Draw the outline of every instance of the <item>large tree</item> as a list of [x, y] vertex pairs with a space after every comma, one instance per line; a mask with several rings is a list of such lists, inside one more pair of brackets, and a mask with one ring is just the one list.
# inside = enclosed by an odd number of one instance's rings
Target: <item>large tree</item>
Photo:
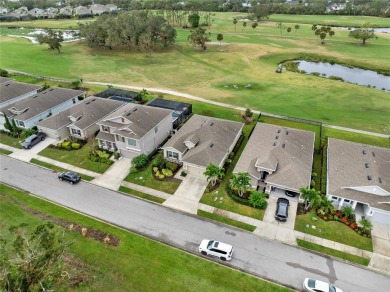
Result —
[[230, 182], [230, 185], [229, 185], [231, 189], [237, 191], [240, 197], [241, 197], [249, 190], [250, 186], [250, 181], [249, 174], [245, 172], [246, 173], [240, 173], [234, 174]]
[[200, 27], [197, 28], [190, 31], [190, 35], [188, 36], [188, 40], [194, 47], [199, 46], [204, 50], [206, 50], [207, 49], [206, 42], [210, 41], [209, 36], [211, 35], [210, 32], [206, 32], [206, 29], [204, 29]]
[[357, 39], [362, 40], [362, 45], [365, 45], [367, 40], [374, 38], [378, 38], [376, 37], [374, 29], [370, 28], [370, 24], [369, 23], [365, 23], [362, 27], [363, 28], [359, 28], [352, 31], [350, 31], [349, 36], [350, 37]]
[[219, 179], [223, 178], [224, 174], [224, 170], [213, 164], [208, 164], [205, 172], [204, 173], [204, 174], [209, 182], [210, 180], [211, 185], [214, 186]]
[[256, 4], [257, 5], [253, 5], [249, 10], [249, 14], [250, 12], [256, 19], [258, 21], [266, 19], [268, 19], [270, 13], [269, 12], [269, 7], [268, 5]]
[[311, 189], [308, 187], [306, 188], [301, 188], [300, 191], [302, 197], [305, 202], [310, 202], [305, 206], [305, 210], [307, 210], [310, 208], [308, 207], [314, 208], [318, 207], [321, 203], [321, 197], [320, 192], [316, 191], [315, 189]]
[[39, 44], [46, 44], [50, 47], [48, 49], [57, 50], [59, 54], [62, 46], [62, 44], [61, 44], [64, 40], [62, 31], [57, 31], [50, 29], [45, 29], [43, 34], [39, 34], [37, 37]]

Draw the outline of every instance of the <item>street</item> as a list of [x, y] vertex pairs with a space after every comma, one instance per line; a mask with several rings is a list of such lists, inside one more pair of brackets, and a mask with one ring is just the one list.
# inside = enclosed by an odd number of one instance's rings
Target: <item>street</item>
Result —
[[262, 238], [251, 233], [234, 228], [212, 223], [197, 217], [179, 212], [165, 207], [128, 196], [84, 182], [74, 185], [59, 181], [56, 173], [24, 162], [0, 155], [1, 175], [1, 182], [16, 187], [75, 210], [157, 240], [177, 247], [195, 254], [199, 254], [197, 248], [202, 239], [215, 239], [233, 245], [235, 250], [232, 261], [225, 264], [230, 266], [301, 291], [304, 278], [309, 277], [330, 282], [344, 291], [383, 291], [390, 287], [390, 277], [359, 267], [321, 256], [298, 248]]

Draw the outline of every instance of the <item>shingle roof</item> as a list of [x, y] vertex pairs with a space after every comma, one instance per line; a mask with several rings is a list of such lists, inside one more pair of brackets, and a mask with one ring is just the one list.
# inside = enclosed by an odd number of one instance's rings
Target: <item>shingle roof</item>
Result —
[[194, 115], [163, 147], [164, 148], [171, 147], [183, 153], [188, 149], [185, 143], [186, 141], [197, 142], [195, 147], [188, 150], [183, 156], [182, 161], [206, 167], [210, 162], [216, 165], [220, 165], [223, 159], [229, 150], [238, 134], [242, 129], [243, 123], [220, 119], [199, 115]]
[[108, 116], [97, 124], [109, 126], [116, 129], [110, 133], [119, 134], [125, 137], [136, 139], [140, 139], [147, 133], [156, 126], [164, 119], [168, 116], [171, 117], [172, 110], [170, 110], [155, 108], [131, 103], [127, 103], [127, 104]]
[[[89, 97], [82, 102], [75, 105], [38, 123], [38, 127], [39, 126], [50, 129], [54, 129], [56, 130], [66, 126], [74, 125], [80, 129], [84, 129], [96, 123], [116, 109], [124, 105], [125, 103], [117, 101], [95, 97]], [[71, 117], [76, 121], [72, 122]]]
[[113, 142], [115, 142], [115, 138], [112, 134], [100, 131], [99, 130], [98, 136], [97, 134], [96, 139], [101, 140]]
[[[327, 193], [333, 195], [351, 199], [364, 203], [368, 203], [372, 207], [390, 211], [390, 149], [334, 139], [328, 138], [328, 167], [328, 186]], [[387, 201], [387, 205], [382, 203]], [[387, 196], [383, 195], [387, 192]]]
[[38, 90], [43, 87], [31, 84], [17, 82], [3, 83], [2, 79], [2, 84], [0, 84], [0, 102], [2, 103], [9, 100], [13, 100], [12, 99], [36, 90]]
[[155, 98], [147, 104], [147, 105], [155, 107], [164, 108], [173, 110], [178, 111], [183, 111], [190, 107], [192, 105], [188, 103], [179, 102], [165, 99], [159, 98]]
[[0, 111], [4, 113], [9, 117], [16, 116], [9, 109], [13, 108], [18, 111], [24, 111], [21, 113], [16, 115], [18, 120], [25, 121], [44, 112], [49, 110], [54, 107], [69, 100], [73, 98], [77, 98], [78, 96], [85, 95], [85, 91], [74, 90], [62, 88], [51, 88], [37, 94], [21, 101], [13, 103], [0, 109]]
[[260, 179], [260, 173], [255, 166], [257, 164], [259, 168], [273, 170], [276, 166], [276, 171], [271, 174], [267, 175], [266, 182], [272, 184], [283, 186], [289, 189], [299, 190], [302, 187], [306, 187], [310, 184], [312, 168], [315, 134], [311, 132], [262, 123], [258, 123], [255, 128], [235, 168], [233, 173], [243, 172], [247, 172], [255, 178]]

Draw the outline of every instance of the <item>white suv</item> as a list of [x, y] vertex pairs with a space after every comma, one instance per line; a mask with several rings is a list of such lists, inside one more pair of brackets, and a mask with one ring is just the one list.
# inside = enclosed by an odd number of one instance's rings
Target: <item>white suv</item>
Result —
[[199, 251], [204, 255], [210, 255], [215, 256], [219, 258], [224, 261], [230, 261], [232, 257], [233, 252], [233, 248], [231, 245], [220, 242], [219, 241], [203, 239], [199, 247]]

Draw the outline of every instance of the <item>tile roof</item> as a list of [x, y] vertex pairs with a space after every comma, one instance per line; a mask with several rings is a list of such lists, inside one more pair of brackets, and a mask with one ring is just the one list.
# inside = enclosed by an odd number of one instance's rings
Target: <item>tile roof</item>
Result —
[[31, 84], [17, 82], [3, 83], [3, 79], [1, 79], [0, 90], [0, 103], [2, 103], [12, 99], [36, 90], [38, 90], [42, 88], [42, 86], [35, 85]]
[[309, 185], [311, 180], [315, 136], [314, 132], [300, 130], [262, 123], [258, 123], [255, 128], [233, 172], [235, 173], [242, 172], [247, 172], [253, 177], [260, 179], [260, 173], [255, 166], [268, 170], [275, 170], [272, 174], [268, 174], [266, 178], [267, 183], [278, 185], [289, 189], [298, 190]]
[[67, 89], [63, 88], [51, 88], [46, 90], [21, 101], [16, 102], [6, 106], [0, 109], [0, 111], [4, 113], [9, 117], [16, 116], [9, 109], [13, 108], [18, 111], [22, 111], [22, 113], [16, 115], [18, 120], [25, 121], [42, 113], [49, 110], [54, 107], [71, 99], [80, 96], [85, 96], [85, 91]]
[[331, 195], [338, 196], [358, 201], [363, 203], [367, 203], [372, 207], [385, 210], [390, 211], [390, 149], [328, 138], [328, 182], [327, 193]]
[[120, 108], [113, 113], [112, 113], [97, 124], [101, 125], [105, 125], [113, 128], [112, 134], [118, 134], [122, 136], [134, 139], [140, 139], [147, 133], [160, 123], [164, 119], [168, 116], [171, 117], [172, 110], [163, 109], [150, 107], [142, 105], [130, 103], [126, 103], [126, 105]]
[[69, 126], [73, 125], [80, 129], [85, 129], [94, 124], [115, 110], [119, 108], [125, 104], [125, 103], [117, 101], [95, 97], [92, 96], [77, 104], [38, 123], [37, 125], [45, 128], [57, 130], [65, 126]]
[[[183, 156], [182, 161], [206, 167], [210, 162], [216, 165], [220, 165], [223, 159], [229, 150], [238, 134], [242, 129], [244, 125], [243, 123], [220, 119], [199, 115], [194, 115], [184, 125], [162, 148], [172, 147], [182, 153], [186, 152]], [[187, 151], [188, 142], [190, 142], [197, 145]]]

